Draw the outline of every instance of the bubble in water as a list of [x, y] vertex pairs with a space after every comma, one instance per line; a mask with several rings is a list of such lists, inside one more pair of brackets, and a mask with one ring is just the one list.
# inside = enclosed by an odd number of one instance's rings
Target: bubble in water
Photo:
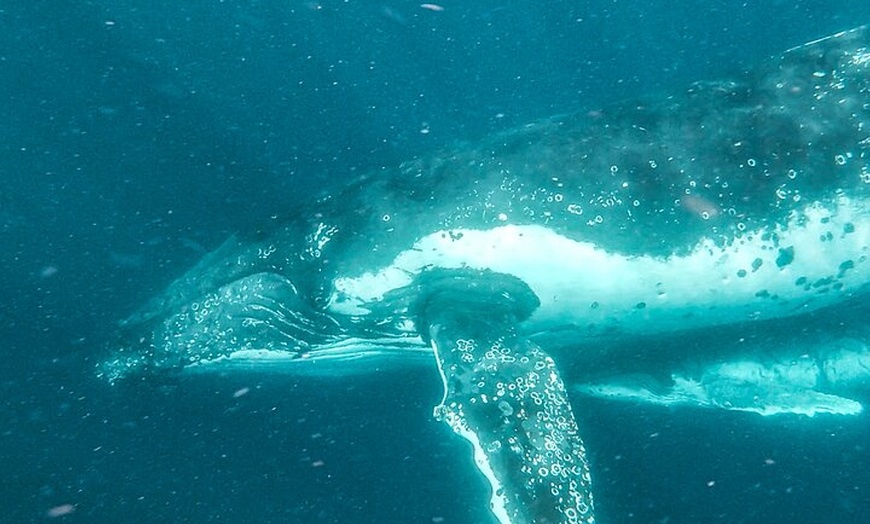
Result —
[[510, 417], [514, 411], [511, 405], [506, 401], [502, 400], [498, 404], [499, 409], [505, 417]]
[[570, 213], [577, 215], [582, 215], [583, 213], [583, 209], [580, 205], [571, 203], [567, 207], [567, 211]]

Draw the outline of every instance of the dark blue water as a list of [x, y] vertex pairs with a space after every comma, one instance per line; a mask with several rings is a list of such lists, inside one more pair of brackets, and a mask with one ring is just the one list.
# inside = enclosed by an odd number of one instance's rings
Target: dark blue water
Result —
[[[487, 523], [486, 490], [463, 443], [430, 417], [440, 394], [438, 378], [423, 371], [338, 380], [255, 377], [210, 377], [110, 388], [94, 378], [93, 368], [117, 322], [233, 231], [250, 227], [367, 171], [555, 113], [593, 109], [609, 101], [682, 87], [694, 80], [727, 76], [793, 45], [870, 21], [870, 4], [864, 1], [505, 1], [445, 2], [438, 12], [408, 1], [131, 1], [13, 0], [0, 4], [0, 431], [0, 521], [296, 523]], [[861, 523], [870, 513], [868, 417], [763, 420], [752, 415], [644, 408], [578, 399], [577, 410], [592, 457], [601, 523]]]

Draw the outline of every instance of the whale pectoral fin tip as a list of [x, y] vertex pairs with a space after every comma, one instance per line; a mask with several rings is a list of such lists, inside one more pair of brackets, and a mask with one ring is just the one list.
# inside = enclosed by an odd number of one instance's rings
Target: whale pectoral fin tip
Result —
[[594, 523], [589, 465], [565, 389], [553, 360], [539, 347], [516, 334], [510, 325], [475, 324], [473, 320], [452, 319], [449, 326], [432, 324], [429, 331], [445, 388], [444, 400], [433, 410], [436, 420], [443, 421], [473, 446], [475, 463], [492, 487], [491, 509], [501, 524], [533, 523]]

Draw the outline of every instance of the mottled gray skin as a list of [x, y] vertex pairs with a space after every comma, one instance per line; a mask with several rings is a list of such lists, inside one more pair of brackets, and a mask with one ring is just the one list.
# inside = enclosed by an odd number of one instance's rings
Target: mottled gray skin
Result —
[[[232, 238], [124, 323], [118, 352], [100, 368], [110, 381], [135, 373], [179, 369], [222, 358], [239, 349], [267, 350], [285, 355], [285, 361], [317, 361], [324, 347], [334, 348], [349, 340], [371, 340], [379, 355], [418, 356], [428, 352], [421, 340], [434, 346], [445, 383], [445, 400], [435, 414], [459, 433], [469, 429], [486, 448], [484, 460], [508, 495], [502, 522], [521, 523], [592, 522], [591, 496], [584, 448], [553, 360], [542, 349], [547, 333], [524, 339], [523, 324], [536, 302], [519, 291], [514, 276], [460, 270], [438, 275], [438, 268], [421, 268], [413, 283], [367, 306], [372, 314], [339, 316], [326, 313], [336, 277], [385, 266], [425, 235], [458, 229], [484, 230], [507, 224], [539, 224], [570, 239], [591, 242], [613, 254], [669, 256], [685, 253], [706, 236], [726, 246], [741, 241], [744, 231], [782, 226], [799, 201], [831, 201], [844, 193], [864, 200], [870, 190], [870, 62], [868, 29], [862, 28], [790, 51], [737, 81], [697, 83], [677, 96], [614, 105], [599, 111], [558, 117], [493, 136], [487, 140], [371, 174], [345, 190], [265, 226], [261, 231]], [[836, 273], [815, 287], [805, 282], [808, 303], [816, 293], [841, 294]], [[491, 395], [518, 381], [534, 385], [519, 394], [512, 390], [492, 404]], [[538, 467], [567, 473], [558, 486], [545, 480]], [[787, 267], [796, 247], [783, 245], [775, 264]], [[505, 365], [491, 351], [505, 347], [504, 355], [526, 361], [517, 366]], [[416, 326], [419, 338], [407, 334], [409, 322]], [[555, 448], [540, 448], [543, 441], [556, 443]], [[549, 407], [534, 403], [543, 394]]]

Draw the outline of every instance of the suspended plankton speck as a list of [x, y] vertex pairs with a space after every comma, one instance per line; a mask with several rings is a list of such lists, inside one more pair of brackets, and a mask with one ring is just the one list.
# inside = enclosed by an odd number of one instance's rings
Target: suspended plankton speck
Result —
[[239, 398], [249, 393], [250, 392], [250, 388], [248, 387], [244, 387], [237, 390], [233, 393], [233, 398]]
[[51, 518], [55, 518], [65, 516], [70, 514], [74, 512], [76, 508], [73, 504], [63, 504], [61, 505], [55, 506], [46, 511], [46, 517]]

